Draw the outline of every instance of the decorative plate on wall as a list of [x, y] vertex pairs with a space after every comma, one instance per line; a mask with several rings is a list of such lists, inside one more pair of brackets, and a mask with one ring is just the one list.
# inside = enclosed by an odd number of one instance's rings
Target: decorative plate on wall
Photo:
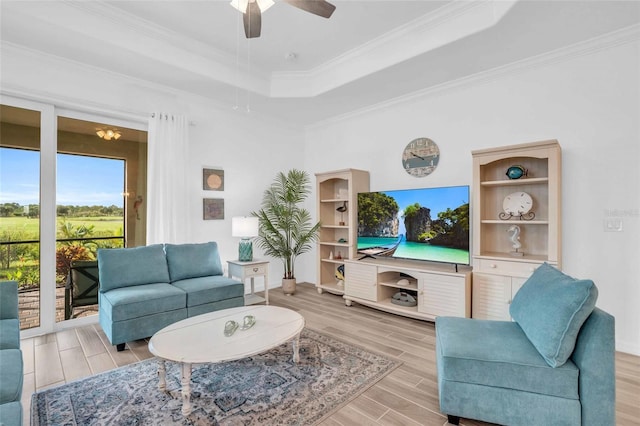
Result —
[[438, 164], [440, 155], [438, 146], [435, 142], [427, 138], [418, 138], [411, 141], [404, 149], [402, 153], [402, 166], [409, 175], [416, 177], [424, 177], [432, 173], [436, 168]]

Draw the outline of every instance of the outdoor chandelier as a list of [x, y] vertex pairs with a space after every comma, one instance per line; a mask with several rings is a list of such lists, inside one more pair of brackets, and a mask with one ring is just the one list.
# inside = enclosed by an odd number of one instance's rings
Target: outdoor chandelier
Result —
[[121, 133], [117, 130], [112, 130], [110, 129], [106, 130], [100, 129], [96, 131], [97, 136], [103, 139], [108, 141], [112, 139], [118, 140], [121, 136]]

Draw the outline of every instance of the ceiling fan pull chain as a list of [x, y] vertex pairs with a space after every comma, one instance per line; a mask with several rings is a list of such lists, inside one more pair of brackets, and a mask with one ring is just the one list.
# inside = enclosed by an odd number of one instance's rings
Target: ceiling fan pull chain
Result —
[[238, 110], [239, 106], [239, 83], [240, 61], [240, 50], [239, 52], [240, 44], [240, 23], [242, 19], [242, 16], [239, 16], [236, 22], [236, 62], [235, 85], [235, 103], [232, 110]]
[[246, 110], [247, 113], [251, 112], [250, 111], [250, 90], [251, 68], [251, 63], [250, 59], [251, 47], [251, 43], [250, 39], [247, 39], [247, 75], [248, 75], [246, 91], [247, 91]]

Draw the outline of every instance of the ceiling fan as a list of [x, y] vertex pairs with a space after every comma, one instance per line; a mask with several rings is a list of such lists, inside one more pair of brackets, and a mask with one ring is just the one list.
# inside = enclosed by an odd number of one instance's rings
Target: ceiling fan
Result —
[[[246, 38], [256, 38], [260, 36], [261, 30], [261, 14], [274, 4], [273, 0], [232, 0], [231, 5], [243, 13], [243, 21]], [[337, 7], [325, 0], [282, 0], [282, 1], [302, 10], [324, 18], [329, 18]]]

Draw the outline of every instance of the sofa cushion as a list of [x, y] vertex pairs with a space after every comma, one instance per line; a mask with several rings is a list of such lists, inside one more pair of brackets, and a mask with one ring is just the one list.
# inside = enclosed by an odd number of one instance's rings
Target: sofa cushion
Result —
[[244, 296], [244, 284], [236, 280], [219, 275], [214, 276], [210, 276], [186, 279], [171, 283], [187, 293], [187, 307], [191, 307], [209, 303]]
[[23, 425], [22, 407], [20, 402], [16, 401], [16, 402], [5, 403], [0, 405], [0, 425]]
[[172, 282], [184, 279], [217, 275], [222, 275], [223, 272], [216, 241], [198, 244], [182, 244], [178, 245], [170, 244], [166, 244], [165, 248], [170, 277]]
[[100, 292], [105, 292], [116, 288], [155, 283], [170, 283], [165, 253], [161, 244], [131, 248], [109, 249], [98, 249], [98, 257], [100, 288]]
[[20, 349], [20, 328], [18, 319], [2, 319], [0, 322], [0, 349]]
[[23, 367], [22, 354], [19, 349], [5, 349], [0, 351], [0, 384], [0, 404], [15, 401], [20, 401], [22, 395], [23, 375]]
[[162, 283], [156, 283], [123, 288], [117, 288], [100, 294], [100, 313], [104, 313], [108, 315], [113, 322], [122, 321], [168, 311], [182, 309], [186, 308], [186, 293], [170, 284]]
[[550, 366], [557, 367], [562, 366], [572, 354], [579, 331], [585, 321], [594, 309], [598, 294], [595, 284], [590, 280], [578, 280], [567, 275], [544, 262], [523, 285], [514, 298], [510, 307], [510, 313], [512, 317], [520, 326], [528, 338]]
[[548, 365], [529, 340], [517, 323], [508, 321], [493, 321], [451, 317], [437, 317], [436, 322], [436, 333], [438, 356], [438, 371], [443, 375], [442, 380], [467, 383], [498, 388], [515, 390], [570, 399], [578, 399], [578, 381], [579, 371], [573, 362], [569, 361], [559, 368], [553, 368]]

